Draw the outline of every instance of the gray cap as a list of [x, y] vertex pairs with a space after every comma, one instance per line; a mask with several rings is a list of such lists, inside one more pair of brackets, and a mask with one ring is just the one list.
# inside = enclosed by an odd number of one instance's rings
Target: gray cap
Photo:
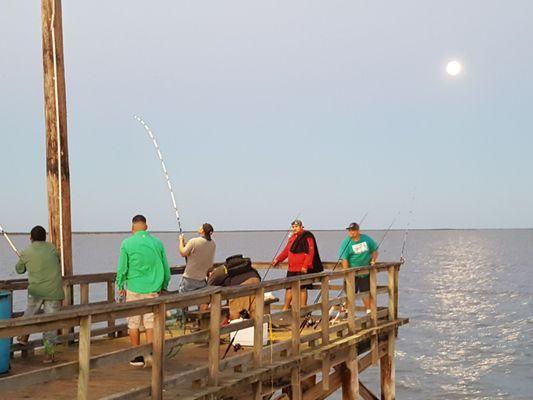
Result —
[[303, 224], [301, 220], [297, 219], [295, 219], [295, 220], [291, 222], [291, 226], [297, 225], [298, 226], [303, 227]]

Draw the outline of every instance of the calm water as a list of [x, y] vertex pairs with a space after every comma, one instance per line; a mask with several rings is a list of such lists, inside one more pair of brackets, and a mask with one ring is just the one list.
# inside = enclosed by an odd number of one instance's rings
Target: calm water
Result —
[[[407, 263], [400, 272], [399, 314], [410, 318], [410, 324], [401, 328], [397, 344], [397, 398], [410, 399], [533, 399], [533, 230], [485, 231], [412, 231], [409, 237]], [[74, 237], [75, 273], [105, 272], [114, 270], [121, 240], [126, 236], [121, 234], [79, 234]], [[234, 232], [216, 234], [217, 258], [221, 260], [234, 253], [243, 253], [257, 260], [270, 260], [285, 232]], [[317, 237], [322, 258], [335, 261], [337, 248], [344, 232], [318, 232]], [[381, 260], [396, 260], [399, 256], [404, 232], [390, 232], [381, 248]], [[0, 279], [14, 278], [13, 266], [16, 261], [3, 239], [0, 243]], [[166, 246], [171, 264], [181, 263], [176, 250], [176, 234], [158, 234]], [[377, 391], [379, 369], [371, 368], [361, 375], [362, 380]], [[22, 247], [28, 242], [25, 236], [14, 236], [15, 245]], [[384, 233], [379, 231], [368, 232], [379, 241]], [[19, 296], [16, 300], [17, 307], [24, 307], [24, 299]]]

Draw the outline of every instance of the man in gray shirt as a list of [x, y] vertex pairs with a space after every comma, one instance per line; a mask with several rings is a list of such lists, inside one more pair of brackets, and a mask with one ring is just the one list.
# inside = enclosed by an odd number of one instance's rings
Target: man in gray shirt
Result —
[[183, 234], [179, 238], [179, 249], [180, 255], [186, 258], [186, 266], [179, 289], [180, 293], [190, 292], [196, 290], [201, 289], [207, 286], [206, 280], [207, 272], [213, 265], [216, 246], [211, 237], [213, 230], [212, 224], [204, 223], [198, 231], [200, 236], [192, 239], [186, 243]]

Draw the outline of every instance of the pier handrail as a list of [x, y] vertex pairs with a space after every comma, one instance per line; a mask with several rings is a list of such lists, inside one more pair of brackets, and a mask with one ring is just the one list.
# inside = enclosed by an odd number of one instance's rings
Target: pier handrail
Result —
[[[317, 347], [316, 342], [321, 341], [320, 348], [326, 349], [332, 333], [342, 334], [346, 332], [352, 356], [356, 344], [365, 339], [370, 341], [369, 363], [377, 364], [383, 350], [378, 344], [378, 335], [385, 330], [395, 327], [402, 323], [397, 317], [397, 291], [399, 263], [379, 263], [374, 266], [358, 269], [342, 269], [301, 276], [271, 280], [252, 285], [222, 288], [212, 287], [184, 294], [172, 293], [155, 298], [125, 303], [97, 304], [88, 304], [56, 313], [0, 320], [0, 338], [76, 326], [80, 326], [79, 337], [79, 361], [53, 367], [65, 373], [78, 374], [78, 398], [87, 399], [90, 369], [125, 361], [137, 355], [147, 355], [153, 352], [152, 381], [150, 387], [142, 389], [156, 399], [160, 398], [164, 385], [180, 383], [188, 373], [169, 377], [171, 383], [165, 382], [163, 375], [164, 354], [165, 348], [195, 342], [205, 342], [209, 344], [209, 361], [206, 372], [194, 372], [206, 377], [209, 387], [218, 387], [220, 371], [249, 361], [254, 368], [263, 365], [264, 351], [262, 325], [268, 320], [264, 314], [264, 292], [291, 288], [296, 294], [302, 285], [319, 284], [322, 296], [320, 303], [301, 306], [299, 296], [294, 296], [292, 309], [287, 311], [271, 312], [270, 322], [289, 321], [291, 329], [291, 339], [275, 344], [275, 349], [286, 357], [299, 357], [302, 344], [308, 343], [310, 347]], [[154, 344], [120, 350], [107, 354], [90, 357], [91, 323], [141, 314], [154, 311]], [[165, 339], [165, 311], [210, 302], [210, 328], [181, 336]], [[252, 319], [220, 327], [222, 300], [255, 295], [256, 316]], [[218, 337], [254, 326], [254, 347], [252, 352], [220, 360], [220, 342]], [[369, 294], [374, 301], [371, 314], [363, 317], [356, 317], [355, 299], [366, 294], [355, 293], [355, 277], [364, 274], [370, 274], [371, 287]], [[319, 331], [301, 334], [301, 317], [312, 311], [319, 311], [322, 318]], [[329, 308], [346, 302], [348, 320], [333, 326], [329, 325]], [[345, 296], [330, 297], [330, 281], [344, 279]], [[378, 288], [376, 276], [379, 272], [388, 272], [388, 286]], [[389, 297], [388, 308], [377, 308], [377, 295], [386, 293]], [[0, 378], [0, 386], [15, 387], [21, 380], [15, 376], [5, 380]], [[50, 378], [47, 374], [34, 373], [42, 383]], [[296, 386], [296, 379], [293, 375], [292, 383]]]

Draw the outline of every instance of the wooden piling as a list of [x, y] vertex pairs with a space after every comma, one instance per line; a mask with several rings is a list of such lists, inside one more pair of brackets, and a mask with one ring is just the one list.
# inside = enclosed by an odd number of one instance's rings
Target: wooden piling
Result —
[[395, 342], [396, 336], [394, 330], [391, 330], [388, 335], [387, 353], [380, 358], [380, 372], [381, 394], [381, 400], [395, 400]]
[[[376, 327], [378, 323], [377, 320], [377, 272], [375, 267], [370, 268], [370, 287], [371, 319], [371, 326]], [[372, 364], [377, 365], [379, 360], [378, 353], [378, 335], [374, 333], [371, 337], [371, 344]]]
[[264, 288], [260, 288], [256, 290], [255, 299], [255, 305], [254, 328], [254, 353], [253, 358], [255, 367], [262, 367], [262, 361], [263, 338], [264, 310]]
[[[41, 5], [42, 35], [44, 82], [45, 121], [46, 131], [46, 164], [50, 238], [62, 256], [63, 276], [71, 276], [73, 272], [72, 259], [70, 181], [68, 154], [66, 96], [63, 48], [62, 15], [61, 0], [42, 0]], [[58, 155], [58, 144], [60, 151]]]

